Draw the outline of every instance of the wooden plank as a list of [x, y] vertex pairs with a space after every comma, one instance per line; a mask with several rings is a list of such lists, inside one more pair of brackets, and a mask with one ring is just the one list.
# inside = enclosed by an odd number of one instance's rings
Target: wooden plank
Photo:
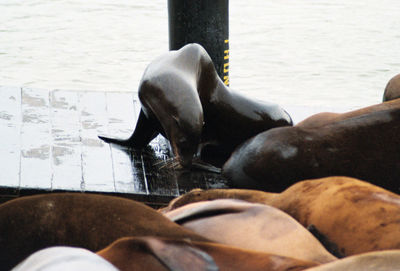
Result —
[[[133, 155], [129, 149], [112, 144], [110, 145], [111, 149], [115, 186], [117, 192], [126, 193], [134, 193], [147, 194], [145, 180], [141, 168], [138, 169], [134, 167]], [[132, 133], [136, 124], [137, 118], [133, 103], [133, 95], [129, 93], [110, 92], [106, 94], [107, 98], [108, 128], [107, 134], [113, 137], [128, 138]]]
[[2, 169], [0, 172], [0, 186], [7, 187], [19, 187], [20, 167], [20, 139], [21, 117], [21, 88], [13, 87], [0, 87], [0, 162]]
[[113, 175], [111, 153], [109, 145], [105, 143], [98, 138], [98, 134], [105, 134], [107, 130], [106, 94], [103, 92], [81, 92], [79, 95], [79, 107], [81, 128], [82, 158], [82, 174], [83, 176], [82, 189], [90, 191], [99, 191], [116, 192]]
[[20, 188], [32, 188], [51, 189], [51, 177], [52, 173], [50, 159], [50, 146], [51, 142], [50, 131], [49, 104], [49, 91], [40, 89], [22, 88], [22, 94], [21, 98], [22, 106], [21, 146], [21, 171]]
[[50, 111], [52, 128], [51, 129], [52, 144], [51, 148], [52, 164], [52, 189], [81, 190], [82, 178], [81, 148], [80, 135], [80, 116], [77, 108], [78, 102], [78, 92], [72, 91], [65, 91], [55, 90], [50, 93]]

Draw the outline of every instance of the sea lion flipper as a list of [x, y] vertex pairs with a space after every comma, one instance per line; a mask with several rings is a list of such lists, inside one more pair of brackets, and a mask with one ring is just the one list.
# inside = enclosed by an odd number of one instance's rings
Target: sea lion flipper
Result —
[[150, 119], [144, 114], [143, 110], [141, 110], [139, 116], [135, 129], [132, 135], [127, 139], [123, 139], [113, 138], [105, 136], [99, 135], [98, 137], [102, 140], [108, 143], [112, 143], [120, 145], [125, 146], [131, 147], [135, 149], [140, 149], [144, 148], [147, 144], [159, 134], [159, 132], [157, 129], [157, 123], [156, 123]]
[[211, 256], [205, 252], [201, 250], [186, 244], [172, 241], [170, 242], [164, 241], [160, 239], [152, 238], [145, 238], [146, 245], [156, 258], [160, 261], [171, 270], [177, 270], [182, 271], [186, 270], [201, 271], [210, 271], [214, 270], [217, 271], [218, 267]]

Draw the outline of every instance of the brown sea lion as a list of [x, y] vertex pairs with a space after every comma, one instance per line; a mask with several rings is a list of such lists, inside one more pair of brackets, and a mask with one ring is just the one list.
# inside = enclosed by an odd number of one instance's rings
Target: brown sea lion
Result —
[[117, 197], [89, 194], [73, 193], [63, 193], [61, 194], [48, 194], [18, 198], [7, 202], [0, 205], [0, 266], [6, 270], [15, 265], [34, 252], [40, 249], [52, 246], [74, 246], [96, 251], [106, 246], [117, 239], [126, 236], [144, 236], [149, 235], [162, 237], [181, 238], [203, 241], [208, 240], [172, 222], [156, 211], [140, 203], [130, 200]]
[[[138, 92], [142, 107], [136, 127], [131, 137], [125, 140], [116, 139], [100, 136], [104, 141], [132, 147], [136, 149], [143, 149], [159, 132], [170, 141], [174, 153], [177, 159], [183, 167], [191, 167], [193, 157], [197, 152], [199, 146], [205, 147], [201, 154], [203, 159], [220, 167], [229, 156], [235, 147], [247, 139], [261, 132], [275, 127], [292, 125], [292, 121], [287, 112], [275, 104], [255, 101], [229, 89], [219, 77], [211, 59], [203, 47], [197, 44], [189, 44], [176, 51], [171, 51], [159, 57], [149, 64], [145, 71], [139, 86]], [[221, 159], [215, 159], [216, 154]]]
[[210, 189], [206, 190], [198, 189], [194, 189], [176, 198], [169, 202], [168, 206], [158, 210], [163, 213], [168, 212], [185, 205], [196, 202], [220, 199], [236, 199], [245, 201], [253, 203], [270, 204], [275, 196], [280, 195], [276, 193], [270, 193], [256, 190], [238, 189]]
[[394, 108], [400, 108], [400, 100], [398, 101], [393, 101], [385, 102], [373, 105], [359, 109], [343, 113], [324, 112], [313, 115], [295, 125], [300, 126], [304, 128], [313, 128], [318, 127], [336, 122], [355, 117], [370, 113], [389, 109]]
[[[112, 263], [122, 271], [139, 270], [151, 270], [155, 271], [174, 270], [186, 270], [190, 271], [199, 270], [218, 270], [222, 271], [247, 270], [292, 271], [301, 270], [318, 265], [317, 263], [306, 261], [265, 253], [237, 248], [214, 243], [167, 239], [163, 239], [151, 237], [146, 237], [142, 238], [122, 238], [116, 241], [106, 248], [97, 253]], [[205, 255], [210, 255], [211, 260]], [[219, 269], [210, 269], [214, 267]]]
[[231, 183], [235, 187], [257, 189], [272, 192], [280, 192], [295, 183], [302, 180], [332, 176], [349, 176], [365, 180], [394, 192], [399, 192], [398, 176], [400, 176], [400, 107], [396, 107], [368, 113], [318, 127], [310, 128], [300, 126], [276, 128], [259, 134], [244, 143], [236, 149], [223, 168], [223, 174]]
[[186, 205], [164, 214], [173, 221], [207, 238], [216, 242], [241, 248], [253, 250], [320, 263], [328, 262], [337, 259], [327, 251], [307, 230], [291, 217], [285, 213], [273, 207], [260, 204], [253, 204], [242, 201], [225, 199], [211, 201], [199, 202]]
[[389, 80], [384, 91], [383, 100], [383, 102], [392, 100], [400, 98], [400, 73]]
[[289, 214], [304, 226], [313, 225], [332, 242], [336, 244], [341, 254], [348, 256], [371, 251], [391, 249], [400, 249], [400, 196], [372, 184], [348, 177], [330, 177], [326, 178], [298, 182], [273, 199], [271, 205]]
[[386, 251], [372, 252], [353, 256], [342, 259], [329, 263], [312, 268], [306, 269], [308, 271], [373, 271], [391, 271], [400, 270], [400, 250], [390, 250]]
[[286, 212], [307, 228], [314, 228], [338, 249], [338, 254], [343, 256], [376, 250], [393, 249], [400, 249], [400, 196], [370, 183], [347, 177], [329, 177], [325, 178], [302, 181], [297, 183], [280, 193], [272, 193], [250, 190], [228, 189], [195, 190], [174, 199], [164, 211], [169, 211], [193, 202], [223, 198], [241, 199], [247, 201], [270, 205]]

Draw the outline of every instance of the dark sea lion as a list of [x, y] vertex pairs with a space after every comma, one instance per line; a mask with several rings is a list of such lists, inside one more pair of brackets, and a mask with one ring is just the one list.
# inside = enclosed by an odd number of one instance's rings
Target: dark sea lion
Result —
[[235, 199], [253, 203], [270, 204], [273, 200], [275, 196], [280, 195], [276, 193], [270, 193], [256, 190], [238, 189], [210, 189], [206, 190], [198, 189], [194, 189], [176, 198], [169, 202], [168, 206], [158, 210], [163, 213], [168, 212], [185, 205], [196, 202], [220, 199]]
[[400, 73], [389, 80], [384, 91], [383, 100], [384, 102], [400, 98]]
[[337, 259], [332, 255], [301, 225], [291, 217], [278, 209], [267, 205], [257, 204], [253, 204], [242, 201], [225, 199], [218, 200], [199, 202], [186, 205], [164, 214], [173, 221], [207, 238], [216, 242], [237, 247], [244, 249], [254, 250], [298, 259], [320, 263], [325, 263]]
[[383, 251], [366, 253], [349, 257], [342, 259], [329, 263], [305, 270], [310, 271], [374, 271], [391, 271], [400, 270], [400, 250], [386, 250], [388, 251]]
[[34, 252], [40, 249], [52, 246], [74, 246], [96, 251], [105, 247], [115, 240], [125, 236], [144, 236], [148, 235], [173, 238], [183, 238], [201, 241], [208, 240], [172, 222], [156, 211], [140, 203], [130, 200], [117, 197], [89, 194], [73, 193], [63, 193], [61, 194], [48, 194], [23, 197], [8, 201], [0, 205], [0, 266], [7, 271], [12, 267]]
[[[244, 270], [259, 271], [265, 270], [272, 271], [293, 271], [302, 270], [319, 265], [317, 263], [265, 253], [237, 248], [215, 243], [179, 240], [149, 237], [141, 238], [122, 238], [116, 241], [106, 248], [97, 253], [112, 263], [122, 271], [139, 270], [151, 270], [155, 271], [174, 270], [190, 271], [199, 270], [217, 270], [211, 268], [216, 268], [221, 271], [240, 271]], [[206, 255], [209, 255], [213, 262], [208, 259]]]
[[[199, 146], [204, 147], [202, 158], [220, 167], [235, 147], [247, 139], [261, 132], [275, 127], [292, 125], [292, 121], [288, 113], [275, 104], [255, 101], [231, 90], [222, 82], [217, 73], [210, 57], [202, 46], [195, 44], [189, 44], [176, 51], [171, 51], [159, 57], [149, 64], [144, 73], [140, 83], [138, 92], [142, 107], [135, 130], [130, 138], [125, 140], [116, 139], [100, 136], [104, 141], [132, 147], [136, 149], [143, 149], [159, 132], [170, 141], [174, 154], [183, 167], [190, 167], [192, 163], [192, 158], [198, 151]], [[216, 153], [221, 159], [214, 159]]]
[[[101, 271], [119, 271], [117, 268], [103, 258], [88, 250], [82, 248], [70, 247], [51, 247], [49, 248], [43, 249], [36, 252], [31, 255], [17, 266], [12, 269], [12, 271], [65, 271], [69, 270], [78, 271], [88, 271], [92, 270]], [[1, 271], [5, 269], [1, 268]]]
[[304, 226], [313, 225], [325, 236], [338, 247], [340, 253], [345, 256], [353, 255], [377, 250], [400, 249], [400, 196], [377, 186], [353, 178], [343, 177], [329, 177], [325, 178], [299, 182], [293, 185], [273, 199], [272, 205], [289, 214]]
[[398, 178], [400, 174], [400, 107], [396, 107], [368, 113], [317, 127], [309, 128], [300, 126], [276, 128], [259, 134], [244, 143], [236, 149], [223, 168], [223, 174], [231, 183], [235, 187], [257, 189], [272, 192], [280, 192], [295, 183], [302, 180], [332, 176], [348, 176], [358, 178], [372, 183], [394, 192], [399, 192]]

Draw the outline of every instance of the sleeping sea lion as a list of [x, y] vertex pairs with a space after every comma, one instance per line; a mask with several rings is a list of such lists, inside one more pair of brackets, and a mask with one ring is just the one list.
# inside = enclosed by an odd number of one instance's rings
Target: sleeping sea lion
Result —
[[220, 199], [234, 199], [241, 200], [252, 203], [270, 204], [275, 196], [280, 195], [276, 193], [270, 193], [256, 190], [238, 189], [210, 189], [206, 190], [198, 189], [194, 189], [170, 201], [167, 207], [162, 208], [157, 211], [165, 213], [173, 210], [185, 205], [196, 202]]
[[394, 108], [400, 108], [400, 100], [396, 101], [390, 101], [377, 104], [343, 113], [324, 112], [313, 115], [295, 125], [300, 126], [304, 128], [313, 128], [318, 127], [336, 122], [355, 117], [370, 113], [389, 109]]
[[293, 185], [274, 198], [271, 205], [289, 214], [304, 226], [314, 225], [327, 239], [336, 245], [340, 253], [345, 256], [353, 255], [377, 250], [400, 249], [400, 196], [377, 186], [353, 178], [343, 177], [330, 177], [319, 179], [302, 181]]
[[112, 263], [122, 271], [141, 270], [165, 271], [170, 270], [192, 271], [196, 270], [243, 271], [241, 270], [262, 271], [266, 270], [273, 271], [297, 271], [319, 265], [317, 263], [265, 253], [237, 248], [215, 243], [180, 240], [150, 237], [134, 238], [122, 238], [116, 241], [106, 248], [97, 253]]
[[310, 128], [301, 126], [285, 127], [277, 128], [261, 133], [245, 142], [235, 150], [223, 168], [222, 172], [235, 188], [246, 188], [257, 189], [272, 192], [280, 192], [295, 183], [302, 180], [332, 176], [348, 176], [365, 180], [394, 192], [399, 192], [398, 176], [400, 176], [400, 105], [392, 108], [371, 112], [328, 124]]
[[135, 130], [129, 139], [124, 140], [98, 136], [105, 141], [140, 149], [147, 145], [159, 132], [170, 141], [174, 153], [181, 166], [189, 168], [192, 164], [193, 156], [197, 154], [199, 146], [204, 149], [201, 153], [202, 159], [221, 167], [235, 147], [247, 139], [261, 132], [275, 127], [292, 125], [292, 121], [288, 113], [275, 104], [255, 101], [231, 90], [222, 82], [217, 73], [210, 57], [202, 46], [196, 44], [188, 44], [179, 50], [166, 53], [149, 64], [144, 73], [139, 86], [138, 94], [142, 106]]
[[254, 250], [313, 262], [324, 263], [337, 259], [332, 255], [301, 225], [291, 217], [285, 213], [273, 207], [260, 204], [253, 204], [237, 200], [222, 199], [219, 200], [200, 202], [189, 204], [164, 214], [173, 221], [213, 241], [224, 244], [238, 247], [244, 249]]
[[318, 240], [325, 239], [330, 246], [329, 250], [332, 254], [334, 245], [337, 255], [346, 256], [375, 250], [400, 249], [400, 196], [377, 186], [357, 179], [346, 177], [328, 177], [319, 179], [301, 181], [297, 183], [280, 193], [271, 193], [259, 191], [236, 189], [226, 189], [194, 190], [175, 199], [162, 211], [166, 212], [191, 203], [204, 200], [214, 200], [222, 198], [241, 199], [246, 201], [269, 205], [279, 209], [290, 215], [316, 235], [321, 235]]
[[391, 271], [400, 270], [400, 250], [386, 250], [388, 251], [383, 251], [366, 253], [349, 257], [342, 259], [329, 263], [311, 268], [305, 270], [309, 271], [342, 271], [346, 270], [351, 271]]
[[174, 223], [156, 211], [138, 202], [118, 197], [91, 194], [71, 193], [63, 193], [59, 194], [47, 194], [17, 198], [0, 205], [0, 266], [7, 271], [32, 253], [44, 248], [52, 246], [74, 246], [96, 251], [108, 245], [116, 239], [126, 236], [144, 236], [149, 235], [162, 237], [181, 238], [203, 241], [208, 240]]

